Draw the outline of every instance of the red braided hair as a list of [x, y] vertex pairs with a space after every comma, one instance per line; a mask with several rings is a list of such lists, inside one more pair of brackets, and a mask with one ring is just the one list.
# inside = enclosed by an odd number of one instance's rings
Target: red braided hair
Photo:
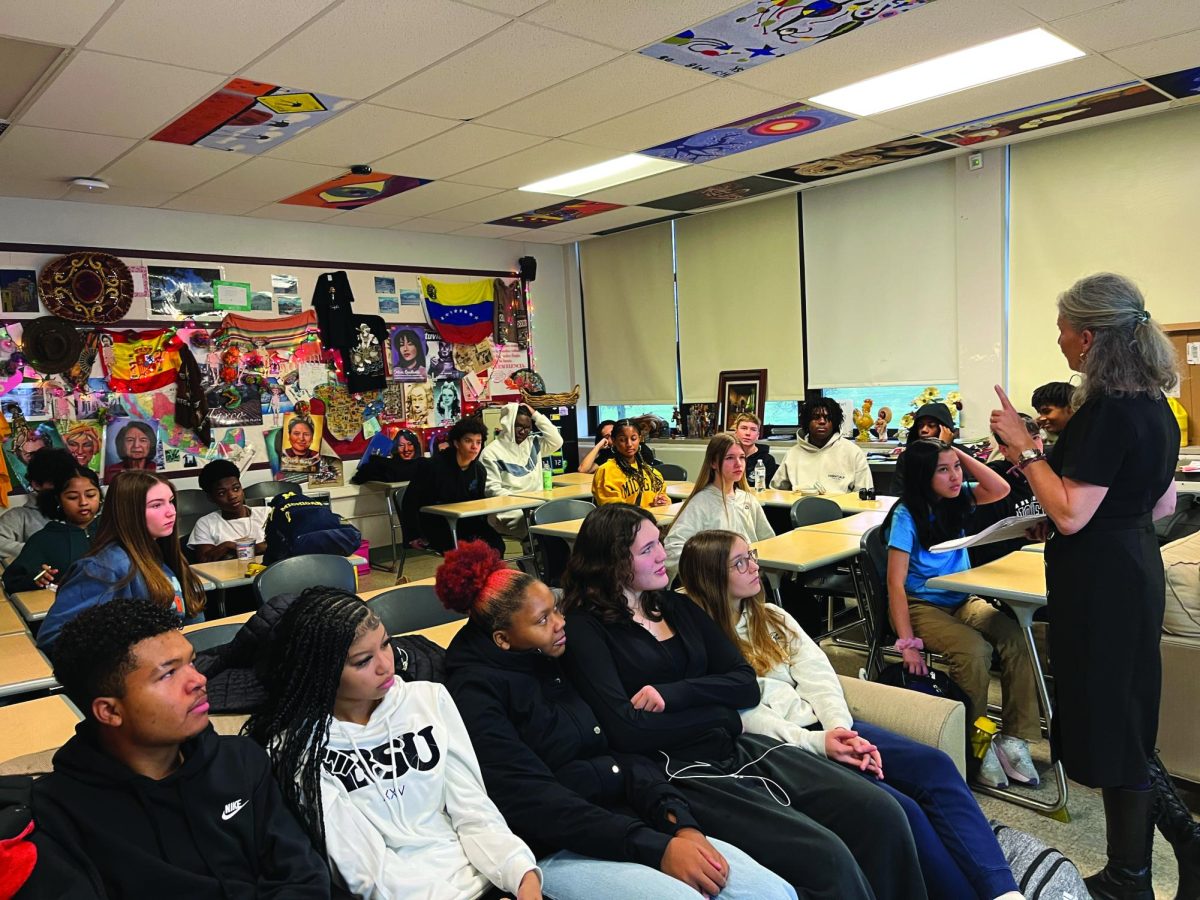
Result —
[[508, 627], [514, 614], [524, 602], [525, 591], [535, 581], [531, 576], [519, 570], [508, 568], [499, 553], [483, 541], [467, 541], [445, 554], [444, 561], [436, 571], [435, 592], [445, 608], [463, 613], [489, 631]]

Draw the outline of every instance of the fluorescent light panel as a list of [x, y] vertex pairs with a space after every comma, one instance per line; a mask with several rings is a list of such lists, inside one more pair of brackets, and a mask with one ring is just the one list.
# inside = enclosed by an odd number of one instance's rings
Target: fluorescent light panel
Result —
[[1036, 28], [906, 67], [809, 98], [814, 103], [861, 116], [887, 111], [1085, 56], [1085, 52], [1040, 28]]
[[660, 159], [635, 153], [622, 156], [600, 163], [520, 187], [518, 190], [575, 197], [680, 167], [687, 164], [676, 161]]

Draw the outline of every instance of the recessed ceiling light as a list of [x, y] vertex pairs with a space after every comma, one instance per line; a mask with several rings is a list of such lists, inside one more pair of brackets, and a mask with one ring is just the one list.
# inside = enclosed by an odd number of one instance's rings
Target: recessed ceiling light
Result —
[[684, 166], [681, 162], [635, 154], [626, 155], [520, 187], [518, 190], [575, 197]]
[[883, 112], [1085, 56], [1085, 52], [1040, 28], [1036, 28], [909, 66], [809, 98], [814, 103], [861, 116]]

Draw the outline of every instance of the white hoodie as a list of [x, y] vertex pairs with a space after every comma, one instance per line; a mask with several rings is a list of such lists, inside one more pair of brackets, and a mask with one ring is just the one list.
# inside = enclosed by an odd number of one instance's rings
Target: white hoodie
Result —
[[[517, 444], [514, 435], [515, 418], [520, 404], [514, 402], [505, 405], [500, 414], [499, 435], [487, 443], [479, 458], [486, 472], [485, 492], [488, 497], [543, 490], [542, 458], [555, 452], [563, 446], [561, 434], [548, 417], [536, 410], [532, 410], [533, 430], [524, 442]], [[524, 532], [524, 515], [519, 511], [492, 516], [503, 530]]]
[[731, 531], [740, 535], [749, 543], [773, 537], [775, 533], [755, 496], [745, 491], [736, 489], [722, 499], [718, 485], [710, 484], [690, 498], [686, 506], [672, 524], [664, 541], [668, 572], [674, 575], [678, 568], [680, 555], [687, 540], [701, 531], [718, 529]]
[[443, 685], [430, 682], [401, 683], [398, 679], [364, 726], [332, 719], [321, 774], [321, 787], [328, 855], [334, 869], [355, 896], [379, 900], [466, 900], [484, 895], [493, 883], [514, 896], [523, 876], [536, 868], [536, 859], [526, 844], [512, 833], [486, 792], [471, 741], [455, 704]]
[[819, 484], [825, 493], [844, 493], [873, 487], [873, 479], [865, 453], [854, 443], [835, 433], [823, 447], [815, 447], [803, 437], [788, 451], [783, 462], [772, 479], [770, 488], [789, 490], [811, 489]]

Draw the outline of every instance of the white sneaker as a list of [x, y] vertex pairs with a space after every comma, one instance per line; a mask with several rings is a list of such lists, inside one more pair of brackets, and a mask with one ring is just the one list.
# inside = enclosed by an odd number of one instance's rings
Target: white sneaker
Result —
[[1007, 788], [1009, 784], [994, 748], [996, 742], [992, 742], [983, 758], [980, 768], [975, 778], [978, 783], [985, 786], [995, 788]]
[[996, 755], [1005, 774], [1013, 781], [1024, 786], [1035, 787], [1040, 786], [1040, 776], [1033, 764], [1027, 742], [1018, 738], [1001, 734], [992, 742]]

